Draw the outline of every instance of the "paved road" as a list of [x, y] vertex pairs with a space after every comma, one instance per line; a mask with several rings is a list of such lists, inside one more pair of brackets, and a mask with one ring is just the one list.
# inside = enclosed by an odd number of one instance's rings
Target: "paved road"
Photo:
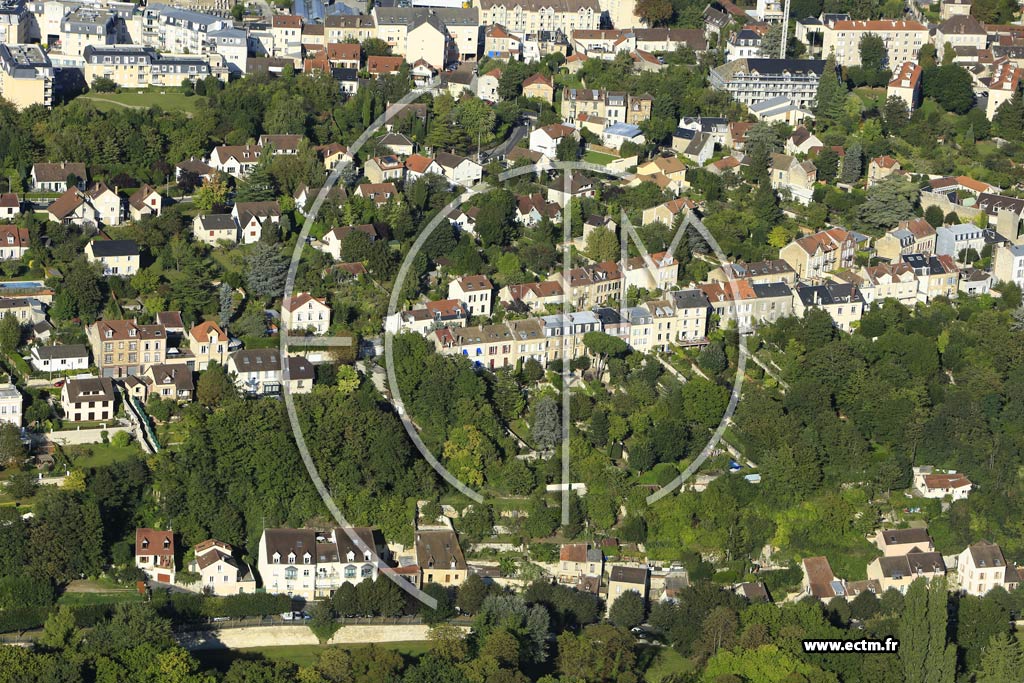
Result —
[[524, 124], [515, 127], [508, 139], [496, 146], [490, 149], [485, 151], [489, 158], [506, 155], [522, 140], [526, 137], [529, 131], [529, 127]]

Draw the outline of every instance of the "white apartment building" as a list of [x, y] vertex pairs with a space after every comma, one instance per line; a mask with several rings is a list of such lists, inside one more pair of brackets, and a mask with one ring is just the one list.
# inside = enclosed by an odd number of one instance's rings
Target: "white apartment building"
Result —
[[785, 98], [798, 108], [811, 110], [816, 102], [817, 88], [827, 63], [823, 60], [767, 59], [747, 58], [729, 62], [712, 70], [710, 76], [710, 87], [728, 92], [737, 101], [749, 107], [774, 98]]
[[382, 536], [378, 530], [365, 527], [351, 527], [319, 531], [311, 529], [265, 529], [260, 539], [257, 564], [264, 590], [269, 593], [281, 593], [310, 600], [328, 597], [344, 583], [357, 584], [364, 580], [376, 581], [379, 573], [378, 560], [385, 561], [390, 557]]
[[541, 31], [560, 31], [566, 35], [571, 35], [577, 29], [591, 30], [599, 28], [602, 9], [599, 2], [595, 0], [480, 0], [480, 23], [485, 26], [499, 24], [515, 34], [534, 33]]
[[929, 29], [924, 25], [916, 21], [902, 20], [842, 20], [823, 28], [823, 57], [834, 53], [837, 65], [845, 67], [860, 65], [860, 40], [866, 34], [874, 34], [881, 38], [886, 48], [888, 64], [894, 65], [909, 61], [916, 61], [920, 50], [930, 39]]

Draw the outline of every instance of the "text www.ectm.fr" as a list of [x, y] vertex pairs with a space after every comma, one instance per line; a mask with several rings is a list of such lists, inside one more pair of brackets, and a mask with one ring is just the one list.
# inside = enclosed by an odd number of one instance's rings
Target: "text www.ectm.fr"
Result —
[[888, 637], [883, 640], [865, 639], [848, 640], [832, 639], [808, 640], [802, 641], [804, 653], [894, 653], [898, 651], [899, 640]]

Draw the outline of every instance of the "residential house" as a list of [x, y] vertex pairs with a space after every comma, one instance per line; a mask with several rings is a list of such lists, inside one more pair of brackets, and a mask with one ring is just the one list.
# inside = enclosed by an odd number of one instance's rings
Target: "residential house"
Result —
[[541, 193], [534, 193], [529, 195], [517, 196], [516, 221], [525, 225], [531, 226], [536, 224], [546, 217], [557, 224], [561, 218], [561, 207], [556, 203], [547, 201]]
[[810, 204], [817, 178], [817, 170], [812, 161], [808, 160], [802, 162], [789, 155], [779, 154], [773, 154], [769, 171], [772, 188], [778, 191], [788, 191], [797, 200], [804, 204]]
[[920, 66], [912, 61], [906, 61], [893, 71], [893, 78], [888, 82], [886, 95], [887, 99], [894, 96], [903, 100], [907, 105], [908, 111], [913, 112], [921, 101], [921, 77], [924, 71]]
[[871, 159], [868, 165], [867, 182], [868, 187], [893, 174], [901, 171], [901, 165], [897, 160], [890, 156], [885, 155]]
[[370, 158], [364, 165], [364, 176], [373, 183], [381, 183], [391, 181], [396, 181], [401, 182], [403, 179], [405, 168], [404, 162], [396, 156], [392, 155]]
[[627, 142], [636, 145], [641, 146], [647, 141], [638, 125], [627, 123], [614, 123], [604, 129], [601, 135], [602, 144], [606, 147], [618, 150]]
[[280, 225], [281, 211], [277, 200], [269, 201], [239, 202], [234, 205], [231, 215], [239, 227], [242, 244], [250, 244], [260, 241], [264, 229], [269, 225]]
[[365, 527], [346, 527], [322, 532], [311, 529], [264, 529], [259, 544], [257, 566], [266, 592], [310, 600], [328, 597], [344, 583], [355, 585], [363, 581], [375, 581], [379, 575], [379, 564], [390, 556], [380, 531]]
[[[637, 165], [637, 176], [643, 180], [654, 182], [660, 186], [663, 185], [676, 194], [689, 189], [690, 185], [686, 178], [686, 166], [677, 156], [659, 156], [649, 161]], [[689, 209], [696, 204], [687, 199]]]
[[676, 290], [670, 293], [670, 301], [675, 314], [672, 323], [676, 332], [670, 341], [680, 345], [689, 345], [706, 343], [707, 337], [707, 329], [711, 307], [710, 301], [705, 293], [699, 289]]
[[994, 227], [1001, 235], [1016, 243], [1019, 239], [1024, 225], [1024, 199], [1005, 196], [988, 191], [977, 195], [976, 207], [989, 216], [989, 226]]
[[425, 335], [431, 330], [441, 327], [459, 327], [464, 325], [469, 318], [470, 314], [466, 305], [457, 299], [447, 299], [436, 301], [429, 301], [423, 306], [404, 311], [397, 312], [385, 319], [385, 331], [394, 334], [406, 331], [414, 332]]
[[891, 261], [898, 261], [902, 255], [915, 253], [929, 256], [935, 252], [936, 230], [924, 218], [915, 218], [906, 221], [902, 221], [893, 229], [889, 231], [875, 242], [875, 252], [878, 257]]
[[357, 70], [361, 67], [361, 47], [359, 43], [347, 43], [343, 42], [337, 43], [327, 43], [326, 50], [326, 56], [332, 68], [354, 69]]
[[456, 534], [450, 530], [433, 530], [421, 529], [416, 532], [415, 547], [416, 564], [421, 568], [423, 585], [434, 583], [444, 586], [460, 586], [468, 576], [468, 567]]
[[672, 149], [700, 166], [706, 164], [713, 154], [715, 147], [714, 138], [709, 134], [685, 128], [677, 128], [672, 136]]
[[996, 587], [1002, 587], [1011, 592], [1019, 585], [1020, 579], [1019, 568], [1007, 563], [1000, 547], [996, 544], [984, 540], [969, 546], [957, 556], [956, 570], [958, 587], [968, 595], [983, 596]]
[[764, 54], [761, 48], [762, 38], [768, 26], [764, 24], [754, 24], [742, 27], [730, 36], [726, 45], [726, 61], [731, 61], [743, 58], [774, 57], [779, 55]]
[[23, 296], [12, 296], [10, 297], [0, 297], [0, 317], [12, 316], [18, 320], [21, 325], [25, 326], [38, 324], [46, 320], [46, 314], [42, 302], [35, 298]]
[[865, 304], [858, 287], [854, 284], [829, 282], [821, 285], [805, 286], [796, 286], [797, 296], [794, 300], [794, 311], [798, 317], [803, 317], [810, 308], [820, 308], [829, 313], [838, 329], [850, 333], [862, 316]]
[[61, 390], [61, 404], [64, 414], [64, 419], [69, 422], [98, 421], [108, 421], [113, 419], [115, 415], [115, 392], [112, 381], [109, 377], [75, 377], [67, 380]]
[[162, 197], [157, 190], [147, 184], [143, 184], [140, 188], [129, 197], [128, 202], [131, 220], [135, 221], [139, 221], [148, 216], [157, 216], [161, 215], [162, 209]]
[[433, 158], [418, 154], [413, 154], [405, 160], [405, 170], [406, 182], [411, 182], [416, 180], [425, 175], [431, 174], [438, 175], [443, 175], [441, 167]]
[[803, 580], [802, 584], [804, 593], [826, 602], [835, 597], [845, 597], [846, 593], [844, 582], [835, 576], [827, 558], [823, 556], [806, 558], [802, 560]]
[[392, 154], [404, 157], [408, 157], [413, 155], [415, 146], [413, 141], [405, 135], [395, 132], [389, 132], [380, 138], [377, 142], [377, 148], [385, 148], [391, 151]]
[[568, 187], [564, 175], [558, 177], [547, 186], [547, 199], [558, 204], [563, 209], [572, 198], [593, 198], [596, 192], [594, 181], [580, 172], [569, 172]]
[[141, 381], [145, 395], [139, 398], [147, 402], [152, 395], [164, 400], [170, 400], [182, 403], [191, 402], [194, 396], [195, 388], [192, 369], [186, 365], [178, 364], [155, 364], [148, 366], [142, 375]]
[[894, 589], [905, 595], [911, 583], [920, 578], [930, 581], [936, 578], [944, 578], [947, 569], [940, 552], [928, 552], [912, 551], [904, 555], [898, 556], [887, 556], [874, 559], [867, 567], [867, 576], [869, 580], [877, 580], [883, 591]]
[[631, 567], [619, 565], [613, 565], [610, 570], [607, 597], [607, 609], [609, 614], [616, 600], [628, 591], [635, 591], [646, 604], [650, 583], [649, 570], [646, 566], [640, 567]]
[[954, 49], [967, 47], [982, 50], [986, 48], [988, 43], [988, 34], [982, 23], [969, 14], [960, 14], [945, 19], [935, 27], [932, 39], [938, 53], [942, 54], [946, 45], [951, 45]]
[[66, 225], [75, 225], [85, 228], [97, 228], [102, 222], [102, 217], [100, 212], [93, 204], [89, 195], [74, 187], [64, 192], [47, 207], [47, 220]]
[[577, 583], [581, 577], [599, 577], [603, 575], [604, 563], [603, 551], [598, 547], [592, 547], [587, 543], [571, 543], [562, 545], [560, 549], [558, 571], [557, 577], [560, 582], [572, 584]]
[[[230, 354], [228, 358], [227, 369], [235, 378], [235, 384], [243, 393], [256, 396], [277, 395], [281, 393], [285, 380], [285, 374], [278, 349], [241, 349]], [[287, 373], [287, 390], [293, 394], [305, 394], [311, 392], [315, 373], [313, 367], [308, 360], [300, 356], [291, 356], [286, 359]]]
[[990, 120], [994, 119], [995, 115], [1003, 104], [1019, 92], [1024, 70], [1010, 61], [1001, 61], [993, 70], [992, 74], [987, 83], [987, 94], [986, 115]]
[[727, 127], [727, 130], [724, 141], [724, 146], [736, 151], [741, 151], [745, 148], [746, 136], [749, 131], [755, 124], [750, 122], [730, 122]]
[[226, 365], [229, 351], [229, 339], [227, 334], [216, 322], [207, 320], [196, 324], [189, 330], [188, 341], [189, 350], [194, 359], [192, 369], [200, 372], [206, 370], [211, 362], [216, 362], [222, 366]]
[[371, 184], [359, 184], [355, 192], [355, 196], [365, 197], [371, 199], [377, 206], [381, 206], [393, 199], [398, 200], [398, 191], [395, 185], [389, 182], [383, 183]]
[[657, 27], [653, 28], [641, 28], [638, 21], [632, 31], [635, 36], [637, 49], [655, 53], [672, 53], [683, 47], [688, 48], [699, 54], [707, 50], [708, 46], [707, 39], [703, 31], [696, 29]]
[[233, 546], [214, 539], [210, 539], [194, 545], [194, 557], [187, 566], [188, 571], [200, 575], [199, 588], [204, 593], [216, 596], [224, 596], [256, 593], [256, 581], [249, 565], [235, 558]]
[[803, 108], [796, 104], [786, 96], [780, 96], [749, 105], [748, 109], [750, 115], [760, 122], [771, 124], [784, 123], [790, 126], [795, 126], [813, 118], [812, 110]]
[[540, 73], [536, 73], [523, 81], [522, 90], [524, 96], [530, 98], [540, 99], [550, 104], [553, 103], [554, 93], [554, 87], [551, 79]]
[[0, 220], [13, 220], [21, 211], [21, 205], [19, 197], [16, 193], [0, 193]]
[[876, 533], [874, 542], [885, 557], [900, 557], [912, 552], [934, 552], [934, 545], [926, 528], [919, 527], [903, 529], [879, 529]]
[[[645, 226], [655, 222], [660, 222], [669, 227], [675, 226], [680, 215], [685, 216], [687, 212], [692, 211], [696, 209], [696, 205], [690, 198], [677, 198], [656, 206], [644, 210], [642, 214], [642, 224]], [[639, 173], [640, 167], [637, 168]]]
[[748, 107], [777, 98], [783, 98], [798, 108], [808, 110], [814, 107], [818, 85], [825, 66], [825, 60], [765, 59], [746, 58], [732, 61], [711, 70], [710, 83], [712, 88], [728, 92], [734, 99]]
[[173, 531], [167, 531], [148, 528], [137, 528], [135, 544], [135, 564], [137, 568], [143, 571], [148, 580], [166, 584], [173, 584], [175, 579], [175, 544]]
[[150, 364], [164, 362], [167, 349], [166, 342], [166, 329], [161, 325], [140, 325], [134, 320], [100, 320], [88, 326], [86, 330], [94, 361], [102, 377], [122, 377], [130, 375], [139, 375]]
[[886, 50], [887, 64], [900, 64], [917, 58], [921, 49], [930, 39], [928, 27], [918, 21], [882, 19], [884, 20], [842, 20], [823, 26], [822, 55], [834, 54], [838, 67], [860, 66], [860, 42], [863, 36], [870, 34], [881, 38]]
[[1010, 245], [994, 249], [993, 274], [996, 281], [1001, 282], [1012, 282], [1024, 288], [1024, 245]]
[[706, 296], [712, 311], [724, 321], [735, 320], [740, 330], [751, 330], [756, 323], [771, 322], [781, 318], [793, 315], [794, 305], [793, 290], [784, 282], [754, 284], [745, 279], [722, 283], [709, 283], [698, 285], [698, 289]]
[[328, 254], [336, 261], [342, 261], [341, 249], [346, 237], [353, 231], [360, 232], [367, 235], [371, 242], [388, 238], [383, 228], [370, 224], [359, 224], [361, 225], [338, 226], [327, 232], [319, 243], [314, 242], [315, 247]]
[[531, 131], [529, 138], [529, 150], [540, 153], [545, 157], [553, 160], [557, 158], [557, 146], [565, 138], [579, 139], [579, 134], [574, 127], [562, 124], [550, 124]]
[[209, 166], [215, 170], [232, 176], [238, 179], [244, 178], [256, 165], [259, 161], [263, 150], [259, 145], [233, 145], [216, 146], [209, 157]]
[[23, 422], [23, 398], [17, 387], [11, 382], [0, 383], [0, 422], [4, 422], [12, 424], [20, 428]]
[[679, 263], [674, 256], [666, 251], [662, 251], [646, 256], [629, 257], [625, 262], [623, 269], [626, 291], [632, 286], [652, 292], [657, 290], [665, 291], [678, 282]]
[[283, 302], [281, 312], [281, 320], [285, 330], [291, 333], [303, 333], [310, 332], [316, 335], [326, 334], [330, 325], [331, 309], [325, 298], [313, 296], [307, 292], [300, 292], [288, 298]]
[[499, 101], [498, 89], [502, 71], [496, 67], [486, 73], [478, 76], [477, 83], [476, 94], [478, 98], [488, 102], [494, 103]]
[[815, 135], [809, 132], [805, 126], [801, 125], [796, 128], [790, 137], [786, 140], [785, 149], [786, 154], [794, 155], [803, 154], [809, 154], [814, 147], [823, 147], [823, 142]]
[[487, 277], [482, 275], [472, 275], [459, 278], [449, 283], [448, 290], [448, 299], [461, 302], [470, 316], [479, 316], [490, 317], [493, 309], [493, 285]]
[[972, 223], [936, 227], [935, 255], [947, 255], [957, 260], [967, 260], [961, 258], [963, 252], [973, 250], [979, 257], [985, 245], [984, 230]]
[[958, 288], [958, 292], [970, 296], [977, 296], [988, 294], [991, 290], [993, 282], [992, 274], [986, 271], [969, 266], [961, 270]]
[[72, 175], [75, 180], [75, 186], [80, 190], [85, 191], [87, 179], [86, 169], [84, 163], [68, 162], [34, 164], [31, 170], [31, 186], [33, 192], [56, 192], [63, 193], [69, 189], [67, 181]]
[[521, 61], [523, 56], [523, 46], [521, 38], [509, 32], [498, 23], [485, 28], [483, 55], [489, 58], [507, 61]]
[[264, 152], [268, 152], [275, 156], [283, 155], [290, 156], [298, 155], [301, 144], [305, 139], [304, 135], [298, 134], [264, 134], [259, 137], [256, 144], [261, 147]]
[[597, 117], [606, 121], [608, 125], [619, 123], [637, 124], [649, 118], [652, 104], [651, 96], [647, 94], [635, 96], [625, 92], [578, 88], [567, 88], [562, 91], [561, 114], [564, 121], [573, 125], [577, 120], [583, 120], [583, 115], [592, 118]]
[[87, 347], [81, 344], [66, 344], [68, 345], [33, 346], [31, 352], [31, 364], [34, 369], [41, 372], [59, 372], [79, 370], [87, 370], [89, 366], [89, 353]]
[[557, 305], [561, 303], [564, 297], [564, 291], [559, 283], [551, 281], [545, 281], [536, 283], [527, 283], [516, 285], [507, 285], [500, 290], [498, 297], [500, 302], [508, 308], [519, 308], [528, 311], [538, 311], [543, 310], [549, 305]]
[[904, 254], [899, 258], [913, 268], [918, 281], [918, 300], [926, 304], [937, 297], [956, 298], [958, 290], [959, 271], [952, 257], [947, 255], [927, 256], [920, 254]]
[[856, 240], [851, 233], [841, 228], [831, 228], [831, 229], [798, 238], [780, 250], [780, 258], [786, 261], [795, 271], [798, 278], [808, 280], [822, 279], [829, 271], [845, 268], [849, 268], [853, 265], [856, 248]]
[[907, 263], [897, 262], [895, 263], [884, 263], [874, 266], [864, 266], [856, 273], [845, 271], [840, 274], [833, 274], [832, 278], [837, 282], [844, 282], [856, 285], [863, 297], [865, 305], [870, 306], [873, 302], [894, 299], [907, 306], [912, 306], [917, 302], [918, 284], [915, 272]]
[[193, 236], [195, 240], [215, 247], [221, 242], [236, 244], [239, 238], [239, 227], [234, 218], [231, 214], [201, 214], [193, 217]]
[[621, 299], [623, 276], [619, 265], [611, 260], [597, 264], [573, 268], [568, 271], [568, 280], [561, 270], [547, 279], [558, 283], [567, 292], [571, 304], [578, 310], [586, 310], [609, 301]]
[[442, 151], [438, 151], [435, 155], [435, 161], [440, 169], [442, 174], [451, 184], [466, 187], [471, 187], [480, 181], [482, 177], [482, 165], [468, 158]]
[[922, 497], [934, 499], [943, 499], [948, 498], [954, 501], [967, 499], [972, 488], [972, 482], [964, 474], [953, 471], [939, 471], [931, 466], [920, 466], [913, 469], [914, 478], [913, 486]]
[[93, 239], [85, 246], [85, 253], [90, 263], [98, 263], [102, 265], [104, 276], [130, 277], [139, 271], [140, 265], [140, 255], [138, 245], [132, 240], [113, 240]]
[[728, 283], [733, 280], [745, 280], [752, 285], [776, 283], [781, 282], [795, 287], [797, 277], [796, 273], [786, 260], [780, 259], [772, 259], [748, 263], [737, 262], [724, 264], [710, 271], [707, 277], [708, 282]]
[[0, 225], [0, 260], [21, 260], [30, 247], [29, 239], [29, 232], [27, 228], [23, 228], [13, 225]]
[[945, 20], [953, 16], [964, 15], [969, 15], [973, 0], [942, 0], [940, 7], [940, 19]]

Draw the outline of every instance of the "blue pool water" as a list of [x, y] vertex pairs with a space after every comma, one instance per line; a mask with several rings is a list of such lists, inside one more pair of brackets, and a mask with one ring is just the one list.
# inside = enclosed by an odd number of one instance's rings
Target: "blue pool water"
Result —
[[10, 290], [21, 289], [37, 289], [45, 287], [43, 281], [8, 281], [6, 282], [0, 282], [0, 289], [6, 289]]

